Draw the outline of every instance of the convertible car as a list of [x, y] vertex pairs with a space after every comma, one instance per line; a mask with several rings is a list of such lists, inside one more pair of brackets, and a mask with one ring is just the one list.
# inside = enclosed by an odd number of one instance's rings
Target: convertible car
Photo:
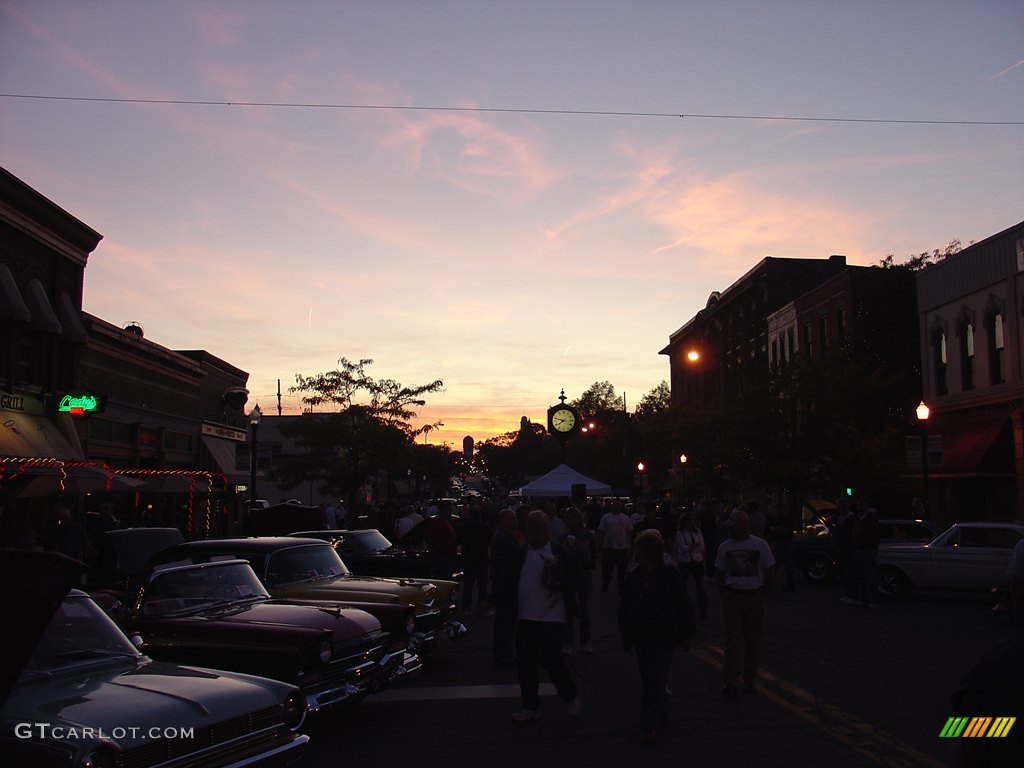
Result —
[[378, 605], [377, 617], [363, 610], [330, 602], [273, 600], [245, 560], [225, 560], [207, 564], [155, 568], [137, 594], [131, 607], [119, 610], [116, 602], [109, 612], [127, 634], [141, 636], [141, 650], [155, 659], [206, 666], [264, 676], [295, 684], [302, 689], [310, 712], [356, 700], [386, 687], [393, 679], [419, 670], [419, 657], [407, 650], [413, 622], [413, 609], [402, 605]]
[[154, 661], [142, 654], [86, 593], [73, 589], [57, 608], [0, 711], [0, 747], [5, 765], [18, 766], [84, 768], [88, 766], [131, 766], [135, 768], [202, 768], [290, 765], [299, 760], [309, 738], [296, 732], [306, 716], [301, 691], [287, 683], [246, 675]]
[[247, 561], [272, 597], [293, 600], [315, 600], [345, 603], [388, 603], [412, 606], [415, 610], [413, 639], [418, 643], [417, 650], [429, 650], [443, 635], [455, 640], [467, 631], [454, 617], [458, 584], [452, 581], [361, 577], [352, 574], [330, 544], [322, 540], [287, 537], [259, 537], [185, 542], [165, 549], [155, 556], [153, 564], [171, 564], [203, 563], [231, 557]]

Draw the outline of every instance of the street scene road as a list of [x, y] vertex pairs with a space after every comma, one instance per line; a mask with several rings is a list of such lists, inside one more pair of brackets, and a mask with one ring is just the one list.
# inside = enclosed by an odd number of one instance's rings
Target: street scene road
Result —
[[724, 632], [716, 598], [690, 653], [677, 653], [670, 681], [672, 696], [668, 727], [653, 745], [638, 740], [640, 683], [634, 658], [621, 649], [615, 624], [616, 590], [595, 594], [595, 654], [572, 654], [569, 663], [580, 688], [583, 711], [571, 720], [550, 684], [542, 687], [542, 720], [515, 724], [509, 716], [519, 703], [515, 668], [496, 668], [491, 661], [490, 618], [467, 617], [471, 635], [459, 644], [441, 646], [418, 677], [361, 703], [357, 708], [308, 723], [306, 730], [312, 737], [309, 766], [334, 766], [342, 753], [349, 764], [385, 761], [390, 765], [554, 765], [634, 765], [638, 760], [692, 762], [705, 765], [866, 766], [938, 767], [957, 764], [957, 740], [938, 738], [950, 712], [950, 695], [982, 652], [1015, 634], [1004, 617], [993, 613], [986, 596], [922, 595], [882, 604], [876, 611], [839, 603], [839, 584], [799, 585], [797, 591], [777, 593], [769, 602], [760, 690], [731, 701], [722, 696], [720, 677]]

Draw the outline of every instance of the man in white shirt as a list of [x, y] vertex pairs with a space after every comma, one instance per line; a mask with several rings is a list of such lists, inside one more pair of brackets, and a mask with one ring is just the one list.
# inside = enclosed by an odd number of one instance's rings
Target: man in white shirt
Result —
[[613, 502], [610, 511], [604, 514], [599, 523], [597, 531], [598, 546], [601, 551], [602, 580], [601, 591], [606, 593], [614, 570], [616, 581], [620, 594], [629, 560], [629, 550], [632, 537], [633, 525], [630, 517], [623, 512], [618, 502]]
[[738, 509], [732, 512], [728, 521], [730, 537], [720, 544], [715, 560], [717, 588], [722, 602], [727, 635], [727, 640], [723, 670], [724, 694], [730, 698], [735, 698], [741, 671], [745, 690], [756, 693], [756, 679], [759, 667], [764, 617], [764, 595], [770, 588], [776, 561], [766, 540], [750, 534], [748, 514]]
[[579, 715], [580, 707], [577, 688], [562, 652], [562, 642], [565, 635], [567, 612], [567, 600], [571, 600], [582, 581], [582, 568], [574, 554], [562, 545], [550, 540], [548, 517], [542, 510], [532, 510], [526, 520], [527, 543], [521, 548], [517, 564], [518, 582], [515, 586], [518, 610], [516, 646], [522, 708], [511, 715], [516, 722], [526, 722], [541, 717], [540, 708], [538, 667], [544, 666], [560, 698], [567, 703], [569, 716]]

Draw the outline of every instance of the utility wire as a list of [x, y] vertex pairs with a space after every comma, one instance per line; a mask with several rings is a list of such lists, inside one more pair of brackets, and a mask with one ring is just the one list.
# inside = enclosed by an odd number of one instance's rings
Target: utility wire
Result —
[[0, 98], [132, 104], [311, 109], [418, 111], [513, 114], [559, 115], [617, 117], [689, 118], [694, 119], [784, 121], [879, 124], [995, 126], [1022, 126], [1024, 121], [942, 120], [909, 119], [857, 118], [762, 115], [680, 113], [628, 111], [469, 107], [398, 105], [347, 104], [329, 103], [269, 102], [156, 99], [92, 97], [0, 93]]

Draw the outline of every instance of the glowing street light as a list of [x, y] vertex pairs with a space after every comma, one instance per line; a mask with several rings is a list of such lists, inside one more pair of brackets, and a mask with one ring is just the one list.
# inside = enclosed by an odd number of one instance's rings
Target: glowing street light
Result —
[[930, 410], [926, 403], [922, 400], [915, 410], [916, 416], [922, 428], [922, 483], [923, 497], [922, 501], [924, 509], [927, 513], [929, 498], [929, 463], [928, 428], [927, 426]]

